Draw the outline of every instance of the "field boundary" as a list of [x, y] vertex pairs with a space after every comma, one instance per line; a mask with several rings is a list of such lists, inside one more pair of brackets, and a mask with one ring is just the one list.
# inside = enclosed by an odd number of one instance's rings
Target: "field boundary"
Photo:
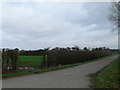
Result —
[[38, 70], [29, 71], [17, 72], [18, 71], [15, 72], [2, 74], [2, 79], [12, 78], [15, 77], [28, 75], [33, 74], [38, 74], [52, 71], [59, 70], [67, 68], [70, 68], [84, 64], [85, 64], [98, 61], [103, 59], [106, 58], [112, 57], [114, 55], [110, 55], [110, 56], [103, 57], [98, 59], [87, 61], [73, 64], [69, 64], [55, 67], [46, 68]]

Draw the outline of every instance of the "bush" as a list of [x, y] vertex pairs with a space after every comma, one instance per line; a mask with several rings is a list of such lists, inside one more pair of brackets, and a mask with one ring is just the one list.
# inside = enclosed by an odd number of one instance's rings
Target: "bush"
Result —
[[106, 50], [91, 51], [81, 51], [79, 50], [75, 51], [71, 50], [59, 49], [55, 50], [57, 49], [53, 50], [51, 50], [47, 53], [47, 57], [48, 61], [47, 60], [48, 66], [51, 66], [60, 65], [58, 64], [63, 65], [70, 64], [82, 62], [86, 61], [100, 58], [108, 55], [112, 54], [110, 51]]

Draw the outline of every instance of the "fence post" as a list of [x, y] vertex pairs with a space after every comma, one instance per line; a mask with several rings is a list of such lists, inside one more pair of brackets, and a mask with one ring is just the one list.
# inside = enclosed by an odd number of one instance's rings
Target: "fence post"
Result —
[[45, 66], [48, 67], [48, 65], [47, 54], [45, 56]]

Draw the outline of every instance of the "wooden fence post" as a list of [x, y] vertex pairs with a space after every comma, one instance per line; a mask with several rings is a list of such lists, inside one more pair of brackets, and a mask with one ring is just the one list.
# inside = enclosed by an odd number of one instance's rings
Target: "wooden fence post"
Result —
[[45, 66], [48, 67], [48, 65], [47, 54], [45, 56]]

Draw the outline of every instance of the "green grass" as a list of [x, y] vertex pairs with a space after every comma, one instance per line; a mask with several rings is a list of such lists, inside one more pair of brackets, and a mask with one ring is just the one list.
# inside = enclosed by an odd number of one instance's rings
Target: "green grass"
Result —
[[[5, 73], [1, 75], [0, 76], [2, 76], [4, 78], [12, 77], [17, 76], [26, 75], [36, 73], [49, 72], [50, 71], [62, 69], [76, 66], [88, 63], [93, 62], [106, 58], [110, 57], [111, 56], [107, 56], [105, 57], [93, 60], [83, 62], [72, 64], [65, 65], [54, 67], [47, 68], [41, 69], [37, 70], [39, 69], [31, 71], [21, 71], [11, 72]], [[20, 60], [24, 62], [26, 61], [22, 60]], [[26, 58], [24, 57], [23, 57], [24, 59]], [[29, 61], [29, 60], [28, 59], [28, 61]], [[35, 66], [36, 66], [36, 65], [35, 64]]]
[[120, 57], [114, 61], [106, 67], [96, 75], [97, 76], [92, 77], [92, 87], [95, 88], [118, 88], [118, 82], [120, 82], [120, 76], [118, 81], [118, 61], [120, 65]]
[[43, 63], [43, 56], [20, 56], [18, 62], [19, 63], [21, 63], [18, 65], [22, 66], [21, 65], [23, 66], [32, 67], [40, 67]]
[[1, 76], [4, 78], [7, 77], [12, 77], [17, 76], [26, 75], [32, 73], [32, 71], [17, 71], [13, 72], [8, 72], [4, 74], [0, 75]]

